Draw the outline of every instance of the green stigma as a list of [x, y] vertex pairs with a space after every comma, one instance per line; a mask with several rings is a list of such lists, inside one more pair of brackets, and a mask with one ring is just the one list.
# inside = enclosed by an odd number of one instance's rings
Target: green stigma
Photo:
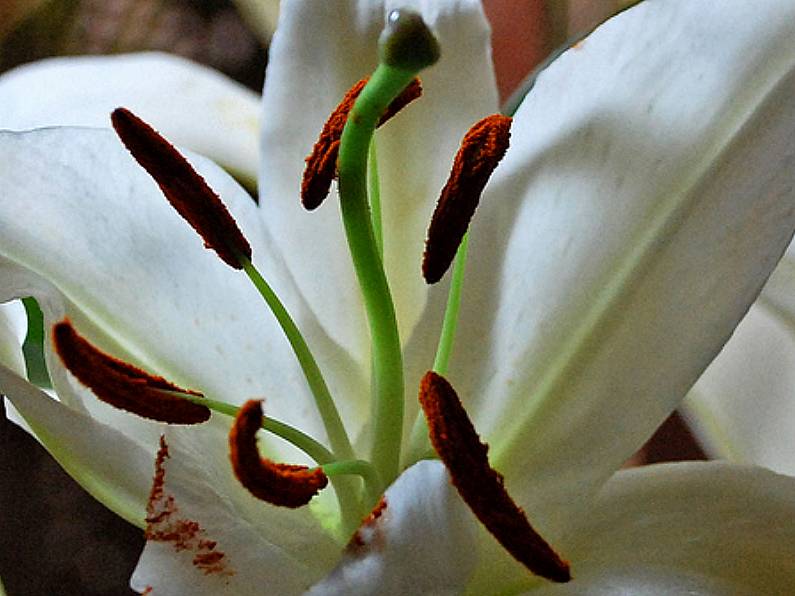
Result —
[[403, 70], [417, 72], [434, 64], [439, 60], [441, 52], [438, 41], [418, 13], [405, 9], [397, 9], [390, 12], [387, 20], [387, 24], [379, 39], [379, 57], [381, 63]]

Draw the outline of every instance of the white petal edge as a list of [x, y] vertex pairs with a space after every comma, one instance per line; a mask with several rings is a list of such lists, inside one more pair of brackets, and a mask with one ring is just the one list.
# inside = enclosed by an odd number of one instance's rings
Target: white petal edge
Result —
[[98, 422], [91, 417], [66, 406], [32, 385], [12, 370], [0, 364], [0, 393], [4, 394], [50, 454], [86, 491], [115, 513], [135, 525], [143, 527], [144, 512], [152, 477], [152, 465], [156, 449], [156, 443], [147, 450], [112, 428]]
[[[788, 256], [777, 268], [768, 285], [723, 350], [698, 381], [683, 404], [688, 421], [709, 455], [738, 462], [761, 465], [781, 473], [795, 475], [795, 332], [795, 312], [785, 308], [795, 290], [792, 275], [793, 264]], [[783, 295], [784, 286], [789, 288], [787, 302], [775, 301], [773, 289]]]
[[50, 126], [75, 126], [110, 127], [110, 112], [117, 107], [127, 107], [167, 136], [172, 142], [213, 159], [253, 186], [256, 182], [259, 159], [259, 96], [231, 79], [206, 67], [173, 55], [153, 52], [112, 56], [52, 58], [21, 66], [0, 76], [0, 128], [20, 130]]
[[386, 492], [384, 498], [385, 506], [376, 518], [365, 523], [357, 534], [358, 541], [348, 548], [341, 563], [324, 580], [313, 587], [308, 594], [312, 596], [400, 596], [408, 594], [454, 595], [462, 592], [477, 561], [477, 521], [452, 486], [444, 465], [437, 461], [421, 461], [404, 472]]
[[606, 484], [588, 515], [587, 522], [576, 530], [566, 554], [571, 557], [574, 580], [568, 584], [556, 587], [548, 584], [527, 593], [556, 595], [561, 594], [593, 595], [632, 594], [642, 595], [709, 594], [732, 594], [741, 595], [789, 593], [795, 582], [795, 480], [760, 468], [710, 462], [660, 465], [620, 472]]
[[416, 9], [439, 37], [442, 50], [441, 62], [421, 73], [425, 94], [377, 132], [377, 140], [385, 241], [385, 263], [395, 301], [402, 340], [407, 341], [425, 305], [428, 291], [419, 273], [427, 225], [461, 139], [473, 122], [497, 110], [497, 93], [491, 66], [489, 30], [479, 2], [471, 0], [414, 0], [408, 1], [334, 0], [321, 3], [301, 0], [283, 4], [279, 26], [272, 42], [263, 100], [262, 159], [260, 205], [264, 220], [284, 255], [296, 282], [330, 336], [366, 363], [368, 344], [364, 313], [344, 234], [335, 189], [317, 211], [307, 213], [299, 203], [299, 189], [305, 160], [333, 108], [356, 81], [373, 73], [377, 58], [377, 39], [390, 9], [404, 7]]
[[648, 1], [608, 21], [578, 47], [567, 52], [542, 74], [514, 120], [512, 146], [483, 199], [484, 215], [475, 223], [470, 250], [471, 282], [465, 295], [460, 336], [450, 376], [492, 449], [493, 463], [506, 477], [506, 484], [551, 541], [571, 520], [570, 512], [631, 455], [675, 407], [731, 334], [791, 239], [794, 224], [795, 126], [795, 6], [785, 1], [708, 3], [684, 0]]
[[0, 305], [0, 363], [21, 375], [25, 375], [25, 364], [21, 349], [27, 332], [27, 319], [24, 307], [20, 301], [11, 301]]

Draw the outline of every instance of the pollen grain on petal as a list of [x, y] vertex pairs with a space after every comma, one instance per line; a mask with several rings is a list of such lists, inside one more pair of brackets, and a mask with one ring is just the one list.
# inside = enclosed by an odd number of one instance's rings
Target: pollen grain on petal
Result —
[[211, 189], [204, 179], [173, 146], [150, 126], [125, 108], [116, 108], [111, 117], [113, 127], [125, 146], [135, 159], [157, 183], [166, 198], [175, 209], [198, 233], [204, 241], [206, 247], [215, 250], [221, 259], [235, 269], [241, 269], [240, 256], [251, 260], [251, 247], [218, 195]]
[[355, 555], [363, 553], [366, 548], [379, 548], [384, 546], [383, 541], [384, 537], [379, 530], [379, 521], [387, 510], [387, 500], [383, 495], [379, 501], [367, 517], [365, 517], [359, 527], [352, 536], [346, 547], [346, 552]]
[[479, 520], [510, 554], [535, 574], [557, 582], [568, 582], [571, 578], [569, 566], [531, 526], [523, 510], [516, 505], [505, 489], [502, 476], [490, 467], [487, 455], [488, 447], [481, 442], [454, 389], [444, 378], [433, 372], [428, 372], [421, 381], [419, 399], [428, 423], [432, 445], [448, 469], [455, 487]]
[[206, 407], [167, 392], [173, 392], [201, 396], [199, 393], [181, 388], [161, 377], [152, 375], [132, 365], [104, 353], [89, 342], [76, 331], [69, 320], [65, 319], [53, 326], [52, 337], [55, 350], [70, 373], [91, 390], [100, 400], [120, 409], [154, 420], [175, 424], [194, 424], [204, 422], [210, 417], [210, 410]]
[[482, 193], [490, 177], [508, 149], [512, 119], [495, 113], [479, 121], [468, 131], [456, 156], [447, 182], [442, 190], [429, 226], [422, 266], [423, 276], [427, 283], [432, 284], [440, 280], [450, 266], [477, 207]]
[[241, 483], [252, 495], [271, 504], [291, 508], [297, 508], [307, 504], [320, 490], [326, 487], [329, 480], [321, 468], [310, 469], [306, 466], [276, 463], [260, 456], [256, 442], [256, 434], [262, 423], [261, 400], [249, 400], [240, 409], [229, 434], [230, 458], [235, 475]]
[[[332, 112], [310, 154], [307, 158], [301, 186], [301, 201], [305, 209], [312, 210], [318, 208], [328, 194], [332, 183], [337, 174], [337, 161], [341, 136], [349, 114], [357, 98], [369, 80], [365, 78], [353, 85]], [[378, 122], [378, 126], [382, 125], [412, 101], [420, 97], [422, 93], [422, 87], [419, 79], [415, 78], [397, 98], [392, 101]]]
[[160, 437], [160, 445], [155, 462], [155, 473], [146, 509], [146, 526], [145, 537], [148, 541], [169, 544], [177, 553], [186, 552], [192, 555], [190, 563], [204, 575], [225, 578], [235, 575], [235, 571], [231, 566], [227, 556], [218, 546], [217, 541], [207, 538], [207, 531], [196, 521], [183, 517], [174, 496], [167, 491], [165, 486], [167, 461], [170, 457], [168, 446], [164, 436]]

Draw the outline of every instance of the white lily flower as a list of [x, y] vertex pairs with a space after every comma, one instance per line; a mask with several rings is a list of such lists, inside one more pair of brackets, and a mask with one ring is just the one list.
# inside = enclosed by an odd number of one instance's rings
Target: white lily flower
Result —
[[[382, 310], [367, 319], [340, 219], [339, 204], [355, 193], [342, 147], [340, 187], [309, 215], [297, 200], [304, 158], [344, 91], [376, 66], [376, 40], [393, 3], [360, 0], [285, 3], [272, 46], [264, 102], [259, 207], [212, 161], [188, 153], [189, 161], [223, 200], [249, 242], [256, 267], [270, 281], [314, 353], [370, 488], [388, 484], [383, 500], [349, 543], [350, 512], [376, 501], [359, 499], [332, 464], [323, 468], [338, 492], [327, 488], [305, 508], [285, 509], [255, 499], [229, 465], [229, 418], [217, 413], [201, 426], [168, 427], [157, 459], [157, 476], [150, 493], [150, 467], [162, 425], [132, 417], [99, 401], [79, 380], [91, 367], [48, 348], [48, 363], [59, 400], [51, 399], [6, 367], [0, 368], [0, 386], [55, 456], [91, 491], [116, 511], [139, 524], [147, 505], [149, 540], [132, 581], [156, 594], [680, 593], [684, 591], [774, 593], [795, 584], [795, 479], [759, 469], [722, 464], [659, 465], [645, 470], [614, 473], [675, 407], [724, 343], [753, 301], [792, 237], [795, 215], [795, 7], [788, 0], [649, 0], [608, 22], [544, 71], [514, 118], [511, 146], [483, 196], [472, 226], [459, 331], [447, 372], [467, 411], [429, 416], [435, 444], [445, 462], [416, 460], [428, 451], [422, 434], [410, 431], [417, 414], [414, 388], [432, 364], [446, 303], [446, 286], [427, 288], [418, 273], [434, 202], [460, 138], [474, 121], [497, 110], [487, 28], [478, 1], [405, 2], [417, 9], [440, 40], [442, 59], [422, 74], [425, 94], [376, 133], [384, 261], [394, 302], [407, 390], [396, 392], [407, 411], [370, 411], [370, 376], [380, 397], [395, 389], [395, 363], [371, 353], [368, 326], [383, 323]], [[317, 377], [306, 376], [245, 278], [207, 251], [110, 131], [69, 127], [0, 133], [0, 301], [33, 294], [52, 329], [76, 329], [91, 345], [224, 403], [217, 411], [265, 395], [265, 413], [331, 447], [334, 455], [347, 451], [338, 429], [317, 411]], [[531, 574], [484, 530], [466, 503], [484, 518], [470, 489], [473, 478], [495, 480], [474, 465], [471, 478], [455, 460], [472, 442], [449, 444], [467, 413], [490, 446], [490, 461], [539, 534], [571, 563], [570, 583], [555, 584]], [[308, 461], [270, 434], [260, 433], [260, 450], [277, 461]], [[517, 557], [527, 555], [511, 541], [525, 542], [524, 529], [500, 537]], [[426, 409], [441, 390], [424, 389]]]

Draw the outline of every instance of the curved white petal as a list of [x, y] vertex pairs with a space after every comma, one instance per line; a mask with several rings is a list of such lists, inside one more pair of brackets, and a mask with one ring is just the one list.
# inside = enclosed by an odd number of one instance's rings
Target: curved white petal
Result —
[[571, 559], [574, 581], [562, 586], [542, 585], [528, 594], [572, 594], [581, 595], [634, 594], [647, 595], [702, 594], [787, 594], [795, 582], [795, 479], [757, 468], [716, 463], [689, 463], [661, 465], [621, 472], [607, 483], [583, 525], [576, 529], [567, 554]]
[[[0, 265], [3, 279], [0, 300], [34, 294], [41, 304], [48, 327], [65, 315], [72, 317], [79, 330], [101, 348], [169, 378], [180, 385], [203, 391], [214, 398], [238, 404], [251, 397], [267, 397], [268, 414], [296, 425], [323, 441], [324, 435], [295, 358], [278, 325], [244, 275], [223, 264], [213, 252], [203, 249], [200, 237], [172, 210], [148, 175], [133, 161], [110, 131], [64, 128], [0, 134]], [[328, 378], [333, 390], [353, 397], [341, 404], [353, 428], [364, 414], [355, 401], [356, 372], [340, 351], [317, 332], [317, 324], [293, 289], [260, 226], [254, 203], [232, 179], [207, 160], [192, 156], [193, 163], [223, 198], [253, 246], [255, 261], [283, 298], [325, 365], [338, 375]], [[56, 389], [77, 388], [50, 353], [48, 360]], [[91, 397], [84, 402], [103, 419], [113, 411]], [[139, 427], [143, 425], [129, 415], [116, 413]]]
[[23, 305], [20, 301], [13, 301], [0, 305], [0, 363], [21, 375], [25, 375], [25, 365], [21, 348], [27, 332], [27, 319]]
[[450, 483], [446, 469], [439, 461], [422, 461], [405, 471], [385, 493], [382, 509], [362, 526], [347, 549], [342, 562], [324, 580], [313, 587], [309, 594], [316, 596], [401, 596], [407, 594], [453, 595], [462, 593], [477, 560], [476, 530], [477, 522]]
[[479, 3], [472, 0], [416, 0], [408, 1], [334, 0], [321, 3], [303, 0], [283, 4], [279, 28], [273, 39], [263, 101], [263, 144], [260, 202], [263, 218], [282, 251], [295, 281], [331, 337], [366, 361], [367, 334], [357, 285], [344, 237], [335, 190], [317, 211], [307, 213], [300, 205], [299, 192], [304, 162], [331, 111], [354, 82], [372, 73], [377, 59], [376, 41], [390, 9], [405, 6], [417, 9], [438, 36], [442, 49], [442, 61], [422, 73], [424, 95], [377, 132], [385, 243], [385, 262], [395, 300], [401, 333], [405, 342], [424, 308], [427, 291], [419, 272], [427, 225], [461, 139], [472, 123], [497, 109], [497, 99], [490, 59], [489, 31]]
[[145, 515], [144, 511], [152, 476], [151, 463], [155, 454], [154, 444], [149, 451], [118, 431], [50, 397], [5, 366], [0, 365], [0, 393], [6, 394], [16, 410], [41, 443], [70, 476], [76, 480], [84, 489], [110, 509], [131, 523], [142, 526]]
[[512, 134], [513, 144], [483, 199], [484, 217], [474, 222], [468, 283], [451, 380], [471, 406], [478, 429], [492, 444], [493, 461], [534, 519], [544, 520], [550, 538], [569, 523], [566, 511], [616, 470], [675, 407], [728, 338], [789, 243], [795, 224], [795, 101], [795, 5], [783, 0], [711, 2], [683, 0], [647, 1], [613, 19], [550, 66], [540, 77], [516, 116]]
[[775, 299], [773, 292], [789, 288], [787, 300], [791, 301], [795, 286], [792, 282], [793, 263], [785, 258], [776, 270], [765, 290], [719, 355], [693, 388], [684, 404], [688, 420], [710, 455], [740, 462], [762, 465], [779, 472], [795, 475], [795, 349], [795, 311], [786, 308], [786, 304]]
[[[309, 507], [292, 510], [269, 505], [252, 497], [234, 477], [228, 457], [228, 420], [214, 417], [207, 424], [186, 428], [169, 428], [165, 435], [169, 457], [164, 461], [165, 481], [162, 494], [154, 504], [155, 521], [150, 527], [149, 539], [131, 581], [133, 588], [141, 591], [151, 585], [154, 594], [173, 596], [259, 595], [263, 592], [288, 596], [304, 592], [332, 566], [341, 548], [312, 516]], [[212, 554], [211, 565], [202, 565], [198, 556]], [[152, 532], [163, 532], [165, 536], [153, 540]], [[194, 528], [183, 533], [182, 528]]]
[[157, 128], [173, 142], [209, 157], [249, 182], [256, 183], [258, 162], [259, 99], [257, 95], [222, 74], [177, 56], [154, 52], [114, 56], [54, 58], [18, 67], [0, 77], [0, 128], [19, 130], [49, 126], [81, 126], [108, 127], [110, 112], [117, 107], [127, 107]]

